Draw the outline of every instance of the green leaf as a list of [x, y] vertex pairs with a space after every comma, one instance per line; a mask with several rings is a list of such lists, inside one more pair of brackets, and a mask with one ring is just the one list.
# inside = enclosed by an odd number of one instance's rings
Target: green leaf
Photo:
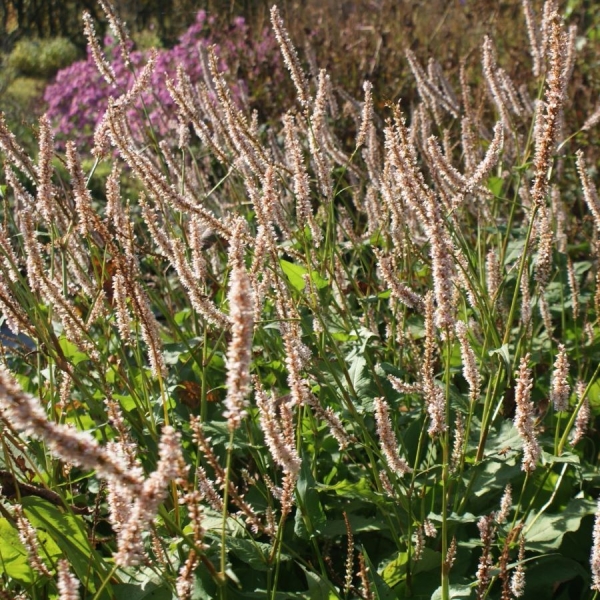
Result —
[[33, 582], [34, 575], [29, 564], [29, 560], [27, 551], [22, 544], [17, 531], [7, 519], [1, 517], [0, 522], [0, 571], [16, 581], [26, 585]]
[[365, 373], [367, 362], [363, 355], [356, 354], [352, 359], [348, 370], [353, 390], [354, 390], [359, 398], [363, 395], [363, 393], [369, 386], [370, 382], [369, 378], [365, 376]]
[[163, 355], [166, 365], [174, 365], [178, 363], [181, 356], [186, 354], [188, 351], [188, 346], [182, 343], [171, 343], [163, 345]]
[[[354, 534], [369, 532], [382, 531], [389, 532], [389, 525], [382, 519], [378, 519], [374, 517], [365, 517], [354, 515], [349, 515], [349, 520], [351, 529]], [[346, 535], [346, 527], [344, 519], [328, 520], [321, 533], [326, 537], [333, 538]]]
[[543, 552], [555, 550], [560, 547], [564, 535], [568, 532], [578, 531], [582, 519], [587, 515], [595, 514], [596, 504], [590, 500], [579, 498], [570, 501], [568, 505], [558, 514], [539, 514], [532, 513], [525, 525], [524, 533], [526, 541], [526, 548]]
[[305, 268], [280, 258], [280, 265], [284, 273], [293, 287], [299, 291], [303, 291], [306, 284], [303, 276], [308, 273]]
[[351, 386], [345, 377], [341, 377], [341, 381], [349, 393], [353, 395], [355, 394], [360, 406], [358, 408], [360, 412], [371, 411], [373, 399], [377, 392], [371, 375], [367, 366], [367, 361], [360, 350], [356, 349], [347, 356], [347, 361], [349, 362], [348, 373], [351, 382]]
[[[22, 497], [22, 505], [26, 515], [36, 529], [45, 531], [61, 549], [63, 554], [68, 560], [75, 574], [81, 582], [87, 582], [89, 589], [93, 592], [96, 588], [89, 575], [95, 571], [97, 585], [101, 578], [105, 578], [109, 571], [100, 555], [95, 552], [90, 545], [83, 519], [63, 511], [45, 500], [34, 496]], [[106, 593], [102, 596], [107, 598], [110, 594], [110, 584], [105, 589]]]
[[117, 399], [122, 409], [127, 412], [134, 411], [137, 406], [135, 399], [130, 395], [116, 394], [116, 393], [112, 396]]
[[80, 351], [76, 345], [65, 337], [61, 336], [59, 339], [59, 344], [62, 350], [64, 355], [68, 360], [71, 364], [76, 365], [84, 361], [89, 360], [89, 357], [84, 353]]
[[[408, 552], [398, 552], [394, 558], [386, 564], [380, 572], [380, 576], [387, 585], [392, 588], [404, 581], [406, 577], [408, 561]], [[425, 573], [435, 570], [439, 570], [441, 562], [441, 553], [428, 548], [424, 548], [420, 560], [413, 563], [412, 572], [414, 577], [420, 573]]]
[[177, 312], [174, 316], [174, 320], [177, 325], [182, 325], [183, 322], [191, 316], [192, 312], [190, 308], [185, 308]]
[[[462, 585], [451, 585], [449, 588], [449, 598], [470, 598], [474, 584], [464, 584]], [[431, 600], [442, 600], [442, 590], [441, 585], [434, 593], [431, 597]]]
[[172, 600], [173, 594], [171, 590], [165, 586], [160, 586], [153, 582], [149, 581], [139, 585], [128, 583], [116, 585], [113, 586], [114, 600]]
[[300, 565], [305, 574], [310, 595], [310, 600], [335, 600], [339, 599], [339, 596], [330, 582], [324, 579], [318, 574], [309, 570], [302, 565]]
[[388, 562], [382, 570], [380, 574], [382, 578], [388, 586], [393, 587], [399, 584], [406, 576], [408, 560], [408, 552], [399, 552], [396, 557]]
[[[229, 537], [227, 541], [227, 547], [235, 556], [256, 570], [261, 571], [267, 571], [269, 567], [268, 559], [273, 547], [266, 543], [256, 542], [250, 539]], [[286, 561], [292, 558], [288, 555], [280, 553], [277, 558], [278, 561]]]
[[[589, 572], [580, 564], [568, 557], [556, 555], [543, 557], [533, 565], [527, 567], [525, 582], [525, 592], [527, 598], [554, 598], [556, 591], [560, 586], [564, 587], [564, 584], [577, 578], [581, 578], [586, 582], [589, 578]], [[571, 598], [580, 597], [574, 595], [568, 595], [567, 597]]]
[[[301, 266], [283, 259], [280, 259], [280, 265], [284, 273], [293, 287], [299, 291], [303, 291], [305, 287], [305, 281], [304, 276], [308, 274], [308, 270]], [[327, 280], [322, 277], [316, 272], [312, 270], [310, 277], [312, 282], [317, 289], [321, 289], [329, 285]]]
[[333, 485], [317, 484], [317, 489], [322, 492], [332, 492], [341, 497], [348, 499], [363, 500], [369, 502], [375, 502], [381, 500], [381, 495], [377, 494], [372, 488], [370, 482], [367, 478], [362, 478], [355, 482], [347, 479], [339, 481]]
[[489, 189], [495, 197], [500, 197], [502, 194], [502, 190], [504, 182], [504, 178], [493, 176], [491, 176], [488, 180], [487, 184]]
[[573, 453], [568, 452], [564, 452], [561, 456], [557, 456], [543, 451], [543, 461], [545, 464], [562, 463], [566, 463], [580, 465], [581, 461], [580, 456]]
[[296, 488], [296, 494], [298, 509], [295, 516], [295, 524], [294, 531], [297, 536], [304, 540], [309, 540], [315, 535], [320, 534], [326, 523], [326, 517], [316, 488], [316, 484], [310, 468], [310, 457], [303, 455], [302, 465]]
[[491, 356], [497, 354], [504, 362], [509, 373], [511, 369], [511, 361], [508, 344], [503, 344], [500, 348], [494, 349], [489, 350], [489, 355]]

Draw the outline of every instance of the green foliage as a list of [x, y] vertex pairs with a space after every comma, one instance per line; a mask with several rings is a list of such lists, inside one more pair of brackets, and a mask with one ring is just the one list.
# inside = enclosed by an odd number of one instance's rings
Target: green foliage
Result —
[[25, 76], [43, 78], [49, 78], [59, 70], [69, 65], [78, 58], [79, 52], [75, 45], [67, 38], [60, 37], [40, 40], [30, 39], [23, 39], [17, 43], [7, 59], [8, 67]]

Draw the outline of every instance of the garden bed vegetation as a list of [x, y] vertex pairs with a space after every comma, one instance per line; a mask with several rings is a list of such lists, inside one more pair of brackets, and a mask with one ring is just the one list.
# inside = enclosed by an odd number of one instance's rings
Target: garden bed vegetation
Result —
[[[409, 18], [383, 1], [367, 9], [348, 2], [337, 32], [325, 3], [315, 30], [286, 29], [288, 12], [274, 8], [223, 24], [203, 10], [172, 40], [155, 48], [137, 31], [131, 36], [112, 4], [100, 0], [105, 26], [88, 12], [82, 17], [88, 55], [73, 51], [67, 64], [26, 64], [28, 41], [12, 50], [12, 67], [22, 76], [44, 78], [45, 112], [31, 125], [8, 110], [0, 116], [0, 144], [4, 165], [0, 189], [0, 336], [0, 599], [237, 599], [552, 598], [558, 600], [596, 598], [600, 589], [600, 526], [597, 417], [600, 413], [600, 201], [595, 183], [599, 156], [596, 15], [576, 2], [508, 3], [485, 18], [466, 3], [451, 3], [428, 30], [422, 20], [401, 21], [410, 39], [391, 45], [392, 16]], [[438, 31], [449, 22], [474, 25], [463, 38], [457, 26], [443, 54]], [[66, 39], [56, 45], [62, 57], [71, 47]]]

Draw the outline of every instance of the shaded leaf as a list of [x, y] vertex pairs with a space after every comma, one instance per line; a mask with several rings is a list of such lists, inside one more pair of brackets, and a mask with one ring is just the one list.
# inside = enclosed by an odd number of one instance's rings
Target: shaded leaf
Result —
[[138, 585], [129, 583], [121, 584], [113, 586], [113, 591], [115, 600], [172, 600], [173, 594], [171, 590], [165, 586], [161, 586], [151, 581]]
[[539, 551], [550, 551], [558, 549], [565, 533], [577, 531], [583, 518], [587, 515], [594, 514], [597, 506], [593, 501], [579, 498], [571, 501], [560, 513], [554, 514], [545, 513], [539, 516], [533, 513], [526, 522], [524, 532], [527, 548]]
[[302, 461], [302, 465], [296, 488], [296, 494], [298, 506], [295, 517], [295, 524], [294, 531], [297, 536], [305, 540], [309, 540], [313, 535], [321, 533], [322, 529], [326, 523], [326, 517], [316, 488], [316, 484], [310, 468], [310, 457], [304, 456]]
[[[236, 557], [256, 570], [265, 571], [269, 569], [269, 557], [272, 551], [272, 546], [266, 543], [256, 542], [252, 540], [244, 538], [239, 538], [230, 537], [227, 541], [227, 546]], [[276, 559], [280, 561], [286, 561], [292, 558], [288, 555], [280, 553]]]

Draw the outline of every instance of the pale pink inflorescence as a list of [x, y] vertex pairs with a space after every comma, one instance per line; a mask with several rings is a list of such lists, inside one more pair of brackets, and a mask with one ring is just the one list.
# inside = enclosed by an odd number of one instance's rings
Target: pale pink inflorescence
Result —
[[28, 553], [28, 559], [32, 568], [40, 574], [49, 577], [51, 576], [50, 572], [41, 557], [42, 555], [36, 532], [30, 521], [26, 516], [21, 505], [15, 505], [13, 509], [20, 541], [26, 549]]
[[373, 100], [372, 91], [373, 87], [371, 82], [365, 81], [363, 85], [365, 96], [361, 117], [361, 122], [356, 141], [356, 147], [362, 146], [365, 143], [369, 129], [372, 123], [373, 111]]
[[497, 524], [502, 524], [506, 522], [510, 511], [512, 507], [512, 488], [510, 484], [506, 484], [504, 492], [500, 504], [500, 510], [496, 514], [495, 519]]
[[491, 549], [495, 538], [496, 530], [494, 523], [494, 514], [486, 516], [482, 516], [479, 520], [477, 525], [480, 533], [480, 538], [482, 545], [482, 549], [476, 577], [477, 583], [477, 596], [478, 600], [483, 598], [488, 585], [491, 579], [491, 571], [493, 564]]
[[436, 384], [434, 370], [434, 364], [436, 352], [436, 344], [434, 320], [434, 294], [430, 290], [426, 295], [424, 300], [425, 320], [425, 341], [421, 372], [421, 387], [424, 393], [427, 411], [430, 419], [430, 424], [428, 430], [429, 435], [433, 437], [441, 435], [447, 430], [446, 415], [446, 398], [442, 389]]
[[580, 407], [576, 415], [575, 426], [573, 433], [571, 442], [574, 447], [586, 434], [588, 429], [591, 416], [591, 409], [588, 397], [583, 398], [586, 390], [586, 384], [580, 380], [575, 387], [575, 391]]
[[83, 14], [84, 28], [84, 32], [88, 42], [88, 46], [90, 50], [97, 68], [107, 82], [111, 85], [116, 86], [116, 76], [112, 66], [108, 61], [102, 50], [100, 43], [97, 37], [92, 18], [89, 12], [85, 11]]
[[435, 526], [433, 522], [429, 519], [425, 519], [423, 523], [423, 530], [425, 535], [430, 538], [435, 538], [437, 535], [437, 531]]
[[406, 460], [401, 457], [398, 451], [398, 443], [392, 428], [392, 425], [389, 414], [389, 407], [386, 401], [382, 398], [376, 398], [374, 401], [375, 415], [377, 426], [377, 431], [379, 438], [382, 452], [390, 469], [395, 473], [397, 477], [402, 477], [406, 474], [412, 471]]
[[114, 556], [116, 564], [123, 566], [130, 566], [138, 564], [144, 557], [144, 545], [142, 535], [149, 527], [156, 515], [159, 507], [168, 495], [167, 482], [180, 479], [186, 475], [180, 443], [180, 436], [171, 426], [165, 426], [163, 430], [159, 445], [159, 459], [156, 470], [147, 477], [143, 482], [137, 496], [133, 494], [129, 511], [129, 520], [126, 524], [122, 524], [118, 537], [118, 551]]
[[58, 584], [59, 600], [80, 600], [79, 589], [79, 583], [75, 576], [70, 571], [68, 562], [64, 559], [61, 559], [58, 563]]
[[568, 382], [569, 366], [565, 345], [559, 344], [557, 357], [554, 365], [554, 369], [552, 377], [550, 398], [553, 403], [554, 409], [557, 412], [566, 411], [568, 408], [568, 404], [570, 393], [570, 386]]
[[547, 43], [549, 68], [547, 75], [547, 87], [545, 97], [545, 111], [540, 114], [540, 120], [535, 142], [534, 171], [534, 178], [531, 190], [531, 197], [533, 205], [539, 207], [545, 203], [548, 186], [548, 172], [559, 130], [562, 111], [565, 97], [567, 68], [565, 52], [565, 34], [561, 19], [557, 12], [552, 12], [547, 18]]
[[280, 47], [284, 60], [296, 89], [298, 99], [303, 107], [307, 107], [310, 101], [308, 84], [305, 73], [302, 68], [296, 51], [292, 43], [279, 12], [278, 8], [274, 5], [271, 10], [271, 21], [275, 35]]
[[513, 572], [510, 582], [510, 589], [515, 598], [518, 598], [524, 595], [525, 587], [525, 572], [523, 564], [525, 557], [525, 536], [521, 535], [519, 543], [518, 562], [516, 567]]
[[270, 397], [257, 383], [256, 400], [261, 425], [267, 446], [275, 462], [286, 472], [297, 475], [301, 466], [301, 461], [297, 451], [295, 441], [292, 408], [287, 397], [278, 401], [271, 393]]
[[480, 393], [481, 385], [481, 378], [477, 364], [475, 354], [468, 340], [468, 329], [466, 324], [462, 321], [458, 321], [455, 328], [460, 344], [462, 363], [463, 361], [463, 374], [469, 385], [470, 392], [469, 395], [470, 402], [473, 403], [477, 401]]
[[514, 421], [515, 426], [523, 442], [523, 450], [522, 469], [529, 474], [533, 472], [541, 455], [541, 450], [534, 426], [535, 417], [533, 404], [530, 399], [533, 382], [531, 375], [531, 369], [527, 366], [530, 357], [528, 353], [525, 357], [521, 358], [517, 379], [515, 392], [516, 410]]
[[230, 306], [231, 333], [232, 337], [228, 348], [226, 361], [227, 373], [227, 385], [226, 410], [224, 414], [227, 419], [230, 430], [237, 429], [246, 414], [247, 398], [250, 388], [250, 366], [252, 355], [252, 340], [254, 325], [254, 294], [250, 279], [243, 262], [243, 253], [241, 243], [241, 234], [243, 227], [241, 223], [237, 223], [230, 248], [230, 258], [231, 268], [228, 298]]
[[465, 440], [465, 432], [463, 416], [460, 412], [457, 412], [455, 420], [454, 437], [450, 464], [453, 472], [456, 472], [460, 467], [463, 459], [463, 455]]

